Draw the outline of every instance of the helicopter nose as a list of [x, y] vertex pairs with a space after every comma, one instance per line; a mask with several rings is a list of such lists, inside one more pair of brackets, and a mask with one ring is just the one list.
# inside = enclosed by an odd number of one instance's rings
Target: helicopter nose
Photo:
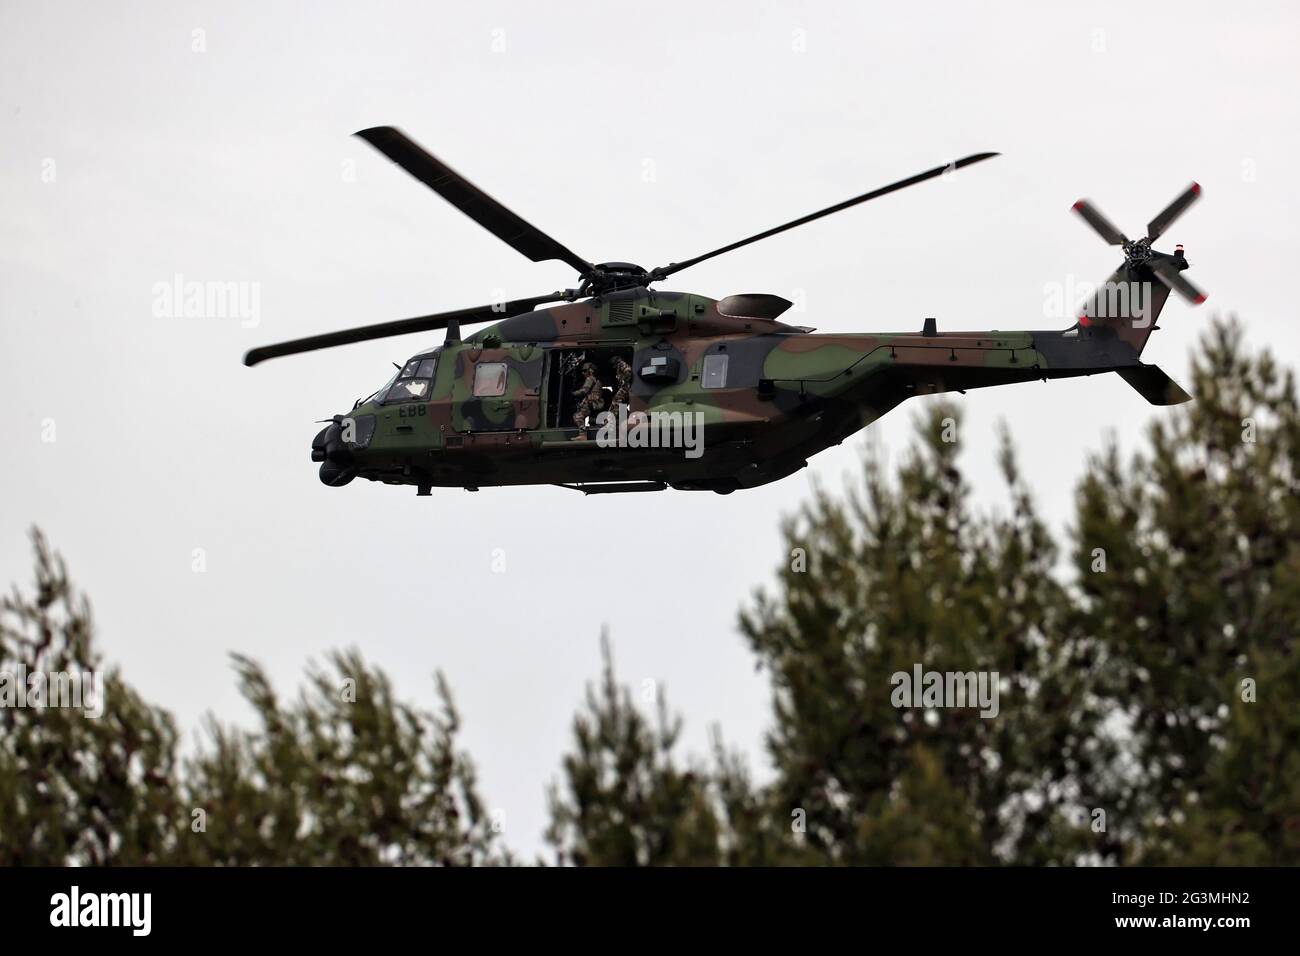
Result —
[[330, 427], [336, 427], [332, 425], [320, 430], [312, 441], [312, 445], [311, 458], [313, 462], [324, 462], [326, 459], [326, 444]]
[[318, 432], [312, 442], [311, 461], [322, 463], [318, 474], [322, 483], [334, 487], [338, 487], [348, 484], [355, 476], [355, 471], [351, 466], [352, 454], [342, 440], [342, 430], [338, 422], [334, 421]]

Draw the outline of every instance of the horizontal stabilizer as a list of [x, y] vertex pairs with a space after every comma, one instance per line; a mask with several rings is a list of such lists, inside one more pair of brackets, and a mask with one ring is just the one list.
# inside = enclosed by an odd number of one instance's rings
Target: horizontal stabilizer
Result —
[[1191, 400], [1191, 396], [1185, 391], [1164, 372], [1155, 365], [1140, 364], [1133, 366], [1123, 367], [1116, 370], [1120, 376], [1151, 404], [1162, 406], [1180, 404]]

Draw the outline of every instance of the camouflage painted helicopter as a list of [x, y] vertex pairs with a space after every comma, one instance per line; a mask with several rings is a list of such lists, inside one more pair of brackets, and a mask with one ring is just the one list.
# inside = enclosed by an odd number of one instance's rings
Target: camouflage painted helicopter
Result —
[[[1172, 255], [1158, 252], [1151, 245], [1197, 198], [1201, 188], [1194, 183], [1149, 223], [1146, 237], [1131, 241], [1085, 200], [1072, 207], [1110, 244], [1120, 246], [1125, 259], [1067, 330], [939, 333], [932, 318], [916, 332], [822, 334], [778, 321], [792, 303], [771, 293], [733, 295], [718, 299], [650, 287], [695, 264], [809, 222], [998, 155], [978, 152], [684, 261], [648, 270], [628, 262], [589, 263], [491, 198], [393, 127], [376, 127], [356, 134], [486, 229], [533, 261], [561, 259], [580, 273], [577, 289], [339, 331], [253, 349], [244, 363], [371, 339], [446, 329], [444, 344], [415, 353], [384, 386], [321, 429], [311, 445], [324, 484], [341, 487], [357, 477], [415, 487], [425, 496], [434, 488], [548, 483], [593, 494], [678, 489], [727, 493], [776, 481], [806, 466], [809, 457], [842, 441], [911, 396], [1115, 371], [1153, 405], [1178, 404], [1190, 397], [1158, 368], [1138, 359], [1171, 289], [1197, 305], [1206, 298], [1180, 274], [1188, 265], [1181, 244]], [[592, 416], [612, 397], [603, 393], [621, 359], [626, 387], [615, 417]], [[693, 420], [700, 425], [696, 454], [671, 439]], [[463, 325], [495, 323], [463, 339]]]

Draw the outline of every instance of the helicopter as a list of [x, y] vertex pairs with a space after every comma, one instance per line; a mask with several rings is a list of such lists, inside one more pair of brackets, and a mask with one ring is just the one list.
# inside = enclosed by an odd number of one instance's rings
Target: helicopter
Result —
[[[413, 354], [381, 388], [327, 421], [311, 443], [321, 482], [338, 488], [358, 478], [413, 487], [424, 497], [434, 489], [546, 484], [591, 494], [691, 490], [726, 494], [775, 482], [805, 467], [812, 456], [863, 429], [911, 396], [1114, 372], [1153, 405], [1173, 405], [1191, 397], [1156, 366], [1139, 359], [1171, 290], [1196, 305], [1206, 297], [1181, 274], [1189, 267], [1182, 245], [1169, 255], [1151, 247], [1202, 193], [1194, 182], [1148, 224], [1146, 236], [1130, 240], [1086, 199], [1072, 207], [1124, 260], [1083, 306], [1074, 325], [1064, 330], [939, 332], [932, 317], [911, 333], [824, 333], [779, 321], [793, 303], [772, 293], [744, 293], [718, 298], [652, 288], [681, 270], [788, 230], [999, 155], [986, 151], [952, 161], [686, 260], [648, 269], [629, 262], [590, 262], [503, 206], [394, 127], [373, 127], [355, 134], [494, 235], [534, 262], [559, 259], [578, 271], [578, 286], [541, 295], [341, 330], [252, 349], [243, 360], [248, 367], [276, 357], [391, 336], [445, 330], [443, 344]], [[464, 326], [493, 324], [463, 337]]]

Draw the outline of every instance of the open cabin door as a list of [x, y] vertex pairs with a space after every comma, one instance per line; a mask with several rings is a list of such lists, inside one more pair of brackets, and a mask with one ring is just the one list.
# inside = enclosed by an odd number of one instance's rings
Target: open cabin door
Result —
[[461, 432], [506, 431], [537, 428], [539, 420], [540, 391], [543, 373], [544, 351], [539, 347], [526, 345], [491, 349], [466, 349], [457, 358], [458, 367], [452, 390], [452, 427]]

